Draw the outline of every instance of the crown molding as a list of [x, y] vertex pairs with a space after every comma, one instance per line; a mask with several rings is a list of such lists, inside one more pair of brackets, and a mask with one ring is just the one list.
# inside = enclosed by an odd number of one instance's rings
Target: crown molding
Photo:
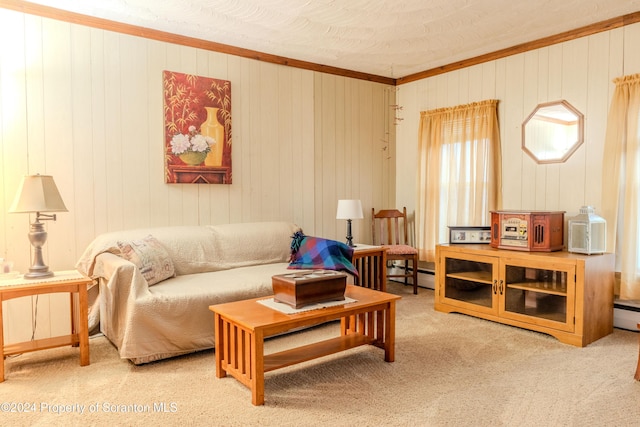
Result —
[[400, 78], [396, 79], [396, 84], [399, 85], [445, 73], [518, 54], [579, 38], [618, 28], [635, 23], [640, 22], [640, 11], [603, 21], [555, 35], [524, 43], [490, 53], [427, 70]]
[[32, 3], [20, 0], [0, 0], [0, 8], [8, 9], [28, 14], [115, 32], [175, 44], [237, 56], [260, 61], [357, 79], [380, 83], [394, 86], [397, 81], [393, 78], [385, 77], [351, 70], [283, 57], [228, 45], [137, 26], [67, 11], [47, 6]]
[[8, 9], [24, 13], [105, 30], [191, 47], [292, 67], [395, 86], [514, 55], [625, 26], [640, 22], [640, 11], [603, 21], [555, 35], [524, 43], [486, 54], [437, 67], [396, 79], [289, 58], [204, 40], [99, 18], [19, 0], [0, 0], [0, 8]]

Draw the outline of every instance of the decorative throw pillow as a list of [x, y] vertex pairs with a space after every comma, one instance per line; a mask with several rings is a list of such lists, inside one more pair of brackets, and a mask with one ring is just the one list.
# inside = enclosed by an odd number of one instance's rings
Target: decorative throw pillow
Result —
[[150, 286], [171, 277], [175, 276], [174, 264], [166, 250], [158, 240], [151, 235], [146, 237], [138, 240], [124, 241], [118, 241], [117, 244], [120, 249], [122, 257], [135, 264]]

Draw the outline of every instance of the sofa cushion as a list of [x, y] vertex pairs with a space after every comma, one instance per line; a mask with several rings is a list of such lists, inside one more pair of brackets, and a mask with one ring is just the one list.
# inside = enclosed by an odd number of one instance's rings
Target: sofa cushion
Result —
[[117, 244], [121, 252], [121, 256], [136, 265], [147, 282], [149, 286], [156, 284], [168, 278], [176, 276], [173, 263], [167, 251], [157, 239], [151, 235], [144, 237], [145, 238], [126, 241], [118, 241]]
[[[155, 297], [161, 297], [165, 305], [167, 300], [176, 301], [173, 306], [173, 310], [178, 310], [183, 300], [206, 297], [206, 304], [200, 307], [201, 311], [214, 319], [212, 314], [207, 307], [212, 304], [272, 295], [272, 276], [287, 273], [287, 263], [275, 263], [271, 264], [255, 265], [233, 269], [179, 276], [163, 282], [149, 289], [150, 293]], [[193, 306], [184, 308], [188, 311], [196, 310]]]
[[76, 268], [84, 274], [93, 277], [95, 260], [100, 253], [109, 252], [119, 255], [120, 251], [117, 242], [144, 238], [150, 234], [156, 238], [167, 251], [173, 263], [176, 276], [214, 271], [251, 265], [288, 261], [290, 236], [300, 229], [297, 225], [286, 222], [258, 222], [256, 223], [243, 223], [208, 226], [171, 226], [110, 232], [97, 236], [86, 249], [76, 264]]
[[93, 277], [96, 257], [101, 253], [109, 252], [120, 256], [120, 250], [117, 243], [123, 241], [142, 239], [151, 234], [163, 245], [173, 262], [176, 275], [190, 274], [216, 270], [216, 261], [211, 259], [215, 249], [213, 242], [213, 234], [207, 226], [167, 226], [165, 227], [146, 228], [109, 232], [98, 235], [85, 250], [76, 264], [76, 269], [87, 276]]
[[199, 273], [219, 270], [218, 264], [216, 260], [216, 246], [214, 241], [215, 237], [208, 226], [185, 226], [177, 227], [164, 227], [157, 230], [157, 234], [154, 233], [167, 249], [173, 261], [177, 275], [182, 275]]
[[286, 262], [289, 258], [289, 252], [291, 236], [300, 229], [297, 225], [287, 222], [257, 222], [255, 223], [246, 223], [224, 224], [209, 227], [214, 237], [213, 242], [215, 249], [214, 259], [217, 264], [217, 269], [221, 270], [256, 265]]

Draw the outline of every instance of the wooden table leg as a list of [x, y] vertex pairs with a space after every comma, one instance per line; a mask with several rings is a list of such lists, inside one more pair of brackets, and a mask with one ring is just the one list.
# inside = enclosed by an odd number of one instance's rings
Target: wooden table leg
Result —
[[215, 313], [214, 316], [215, 349], [215, 357], [216, 375], [218, 378], [222, 378], [226, 377], [226, 372], [223, 368], [223, 356], [226, 351], [225, 347], [224, 332], [224, 320], [219, 314]]
[[251, 380], [252, 402], [253, 405], [264, 405], [264, 337], [261, 331], [255, 331], [251, 335], [251, 341], [252, 343], [250, 352], [251, 374]]
[[88, 331], [88, 305], [87, 284], [80, 284], [78, 287], [79, 313], [78, 326], [78, 330], [80, 353], [80, 366], [86, 366], [90, 364], [89, 342]]
[[[638, 363], [634, 379], [640, 381], [640, 335], [639, 337], [639, 350]], [[640, 328], [640, 323], [637, 326], [639, 330]]]
[[5, 379], [4, 374], [5, 367], [4, 346], [3, 323], [3, 312], [2, 307], [3, 301], [0, 297], [0, 382], [4, 382]]
[[[76, 296], [76, 292], [69, 292], [70, 302], [70, 309], [71, 313], [70, 320], [71, 334], [75, 336], [78, 332], [78, 321], [82, 321], [81, 320], [80, 314], [78, 310], [79, 300], [79, 294], [80, 290], [78, 287]], [[72, 347], [79, 347], [79, 342], [72, 344]]]
[[395, 300], [388, 303], [388, 307], [385, 311], [385, 362], [394, 362], [395, 358]]

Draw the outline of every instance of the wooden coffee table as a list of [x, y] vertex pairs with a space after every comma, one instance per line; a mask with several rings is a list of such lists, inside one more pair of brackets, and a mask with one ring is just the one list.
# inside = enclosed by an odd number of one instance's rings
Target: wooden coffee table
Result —
[[[400, 297], [395, 295], [356, 286], [348, 285], [344, 295], [357, 301], [331, 307], [291, 314], [286, 314], [256, 302], [265, 298], [260, 298], [209, 306], [215, 317], [215, 341], [216, 377], [222, 378], [229, 374], [248, 387], [252, 393], [252, 402], [255, 406], [264, 404], [264, 373], [270, 371], [367, 344], [384, 349], [385, 362], [394, 362], [395, 320], [395, 303]], [[297, 328], [316, 325], [341, 318], [340, 335], [332, 339], [266, 355], [264, 353], [264, 338]]]

